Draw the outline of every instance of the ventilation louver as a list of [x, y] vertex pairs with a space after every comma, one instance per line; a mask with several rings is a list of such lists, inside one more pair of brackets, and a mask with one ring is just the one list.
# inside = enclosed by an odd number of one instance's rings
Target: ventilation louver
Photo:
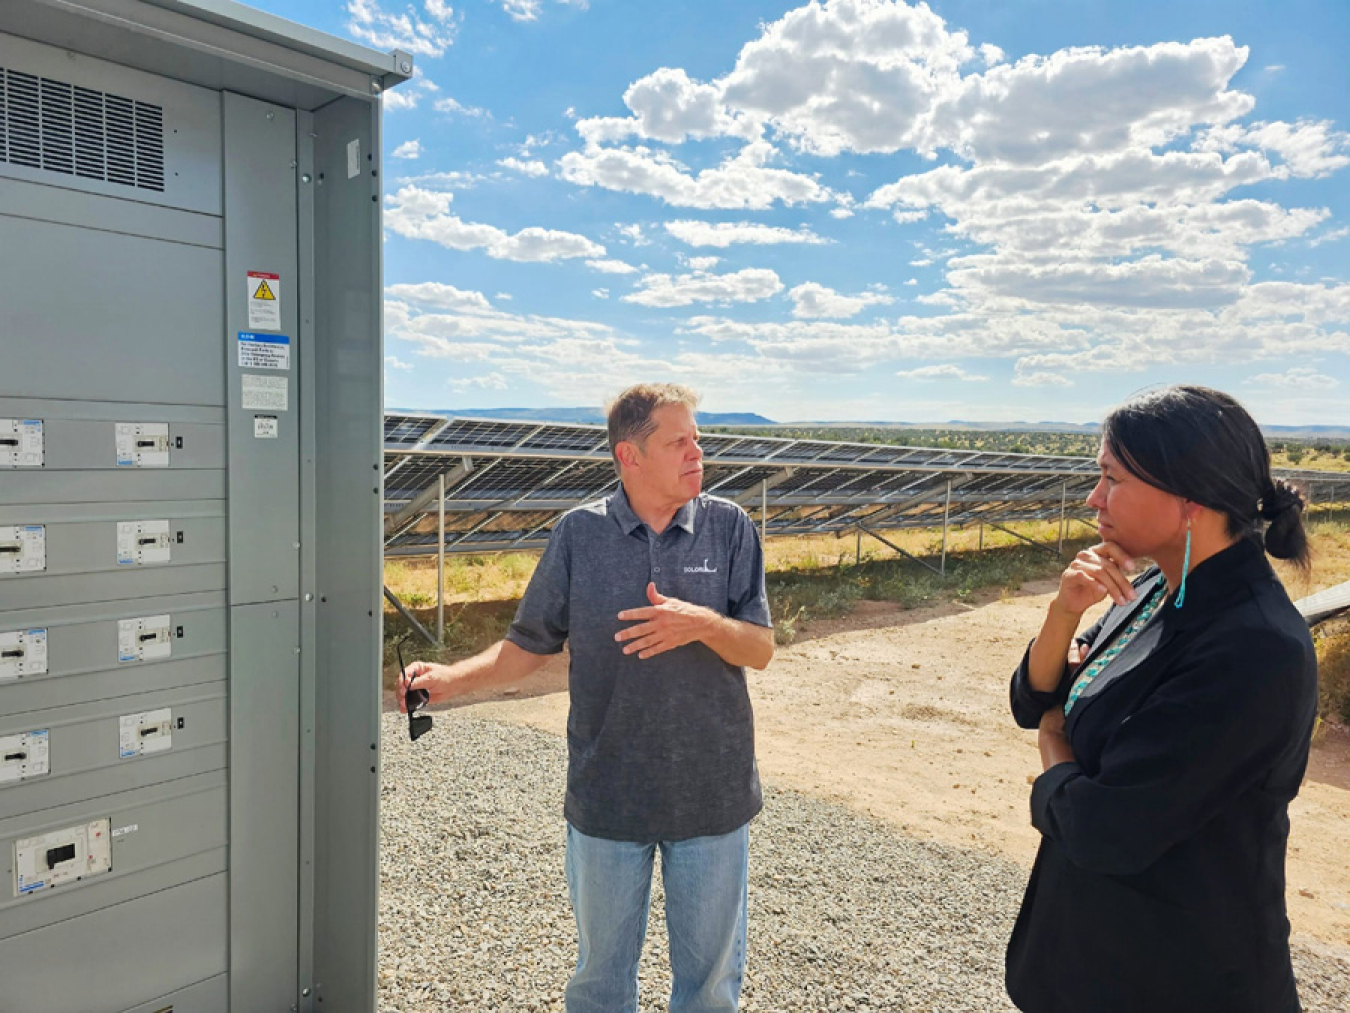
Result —
[[0, 67], [0, 162], [159, 192], [164, 192], [163, 107]]

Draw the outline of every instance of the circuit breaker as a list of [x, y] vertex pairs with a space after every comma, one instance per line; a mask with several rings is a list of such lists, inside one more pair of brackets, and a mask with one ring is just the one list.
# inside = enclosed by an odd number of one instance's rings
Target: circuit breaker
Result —
[[0, 574], [26, 574], [40, 572], [46, 569], [46, 529], [44, 525], [20, 525], [0, 526]]
[[171, 447], [168, 423], [117, 423], [115, 427], [115, 457], [117, 467], [169, 467]]
[[34, 629], [0, 633], [0, 681], [17, 679], [22, 677], [47, 674], [47, 629]]
[[112, 828], [110, 819], [104, 818], [90, 823], [51, 832], [37, 837], [16, 841], [14, 845], [15, 896], [31, 894], [39, 890], [50, 889], [111, 871]]
[[224, 0], [12, 0], [0, 3], [0, 249], [14, 252], [0, 272], [0, 335], [8, 342], [0, 372], [0, 884], [0, 1008], [50, 1013], [371, 1013], [374, 1007], [378, 865], [381, 459], [381, 94], [412, 75], [412, 57], [374, 52]]
[[118, 624], [118, 664], [168, 658], [172, 655], [173, 636], [172, 615], [164, 615], [120, 620]]
[[171, 561], [175, 534], [171, 529], [169, 520], [122, 521], [116, 524], [117, 564], [121, 566], [167, 563]]
[[23, 781], [50, 773], [49, 729], [42, 729], [12, 735], [0, 736], [0, 785]]
[[42, 467], [44, 458], [43, 424], [41, 420], [0, 418], [0, 469], [22, 467]]

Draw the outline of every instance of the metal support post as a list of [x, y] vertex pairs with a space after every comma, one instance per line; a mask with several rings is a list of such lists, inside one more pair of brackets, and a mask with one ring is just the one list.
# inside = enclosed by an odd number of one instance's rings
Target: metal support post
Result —
[[1058, 557], [1059, 555], [1055, 550], [1032, 539], [1004, 525], [993, 521], [988, 521], [989, 525], [994, 528], [1004, 532], [1026, 543], [1039, 550]]
[[858, 530], [881, 542], [885, 545], [901, 555], [921, 565], [935, 573], [941, 575], [939, 569], [928, 562], [908, 552], [877, 533], [862, 525], [858, 525]]
[[942, 537], [942, 546], [940, 568], [940, 574], [945, 577], [945, 567], [947, 554], [950, 505], [952, 490], [952, 483], [948, 478], [944, 508], [944, 513]]
[[981, 520], [978, 530], [979, 533], [978, 538], [978, 550], [983, 551], [984, 531], [984, 524]]
[[445, 566], [445, 476], [442, 472], [438, 477], [438, 532], [437, 597], [437, 643], [444, 645], [445, 621], [444, 592]]
[[432, 634], [420, 623], [412, 612], [385, 586], [383, 590], [384, 596], [394, 607], [399, 613], [429, 644], [436, 645], [436, 641]]
[[856, 565], [860, 565], [861, 561], [861, 539], [862, 535], [861, 528], [855, 531], [856, 537], [855, 552], [856, 550]]
[[1062, 557], [1064, 547], [1066, 523], [1065, 517], [1067, 498], [1067, 480], [1061, 485], [1061, 498], [1059, 524], [1059, 538], [1058, 551]]
[[761, 484], [761, 543], [764, 544], [767, 538], [767, 499], [768, 483], [766, 478]]

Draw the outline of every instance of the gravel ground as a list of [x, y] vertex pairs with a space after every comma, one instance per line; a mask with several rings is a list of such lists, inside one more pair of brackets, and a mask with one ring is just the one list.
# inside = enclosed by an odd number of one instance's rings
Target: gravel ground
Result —
[[[575, 961], [575, 935], [563, 877], [565, 745], [560, 739], [535, 730], [460, 717], [454, 711], [437, 713], [435, 730], [414, 745], [407, 741], [406, 719], [386, 714], [382, 804], [379, 1009], [385, 1013], [423, 1011], [562, 1011], [562, 989]], [[1002, 860], [905, 837], [894, 828], [828, 802], [766, 787], [766, 811], [752, 824], [749, 956], [741, 1010], [768, 1013], [844, 1011], [1009, 1011], [1002, 985], [1002, 953], [1025, 882], [1025, 871]], [[1308, 1013], [1343, 1013], [1350, 1008], [1350, 965], [1328, 947], [1297, 947], [1294, 957]], [[641, 970], [641, 1010], [664, 1010], [669, 985], [659, 876]]]

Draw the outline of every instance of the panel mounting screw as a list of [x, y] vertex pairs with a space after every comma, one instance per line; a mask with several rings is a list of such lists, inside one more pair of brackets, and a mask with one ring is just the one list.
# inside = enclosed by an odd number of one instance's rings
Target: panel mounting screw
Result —
[[400, 73], [409, 74], [412, 72], [412, 66], [411, 61], [400, 61]]
[[376, 80], [372, 80], [371, 85], [371, 90], [372, 94], [379, 94], [382, 90], [380, 82]]

